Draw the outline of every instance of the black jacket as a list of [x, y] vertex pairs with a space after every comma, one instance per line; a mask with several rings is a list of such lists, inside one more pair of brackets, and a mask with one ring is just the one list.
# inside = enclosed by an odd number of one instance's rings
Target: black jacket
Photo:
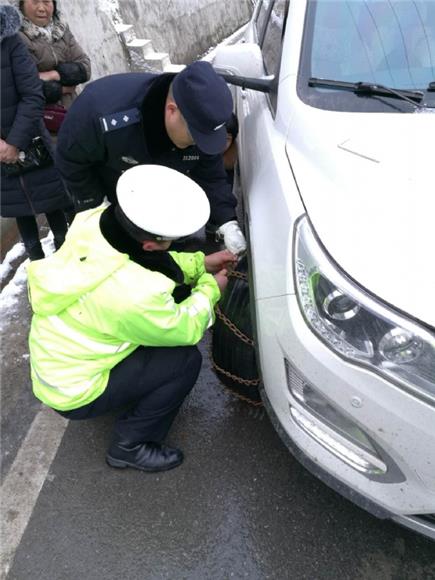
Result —
[[[42, 136], [48, 148], [51, 148], [51, 140], [42, 120], [44, 101], [41, 82], [34, 62], [23, 42], [17, 33], [21, 21], [14, 7], [3, 4], [0, 8], [1, 76], [1, 136], [8, 144], [16, 146], [19, 150], [26, 151], [32, 139], [37, 136]], [[37, 213], [45, 213], [71, 205], [56, 168], [52, 166], [27, 173], [20, 178], [5, 176], [2, 167], [1, 184], [1, 216], [6, 217], [15, 217]]]
[[164, 126], [164, 106], [168, 89], [174, 74], [125, 73], [102, 78], [89, 84], [72, 105], [58, 135], [56, 162], [79, 212], [99, 205], [106, 195], [110, 201], [116, 201], [116, 183], [122, 172], [136, 164], [157, 164], [169, 167], [188, 175], [205, 190], [211, 205], [211, 221], [219, 225], [235, 218], [236, 200], [227, 181], [221, 155], [211, 156], [203, 154], [195, 145], [184, 150], [176, 148], [170, 140]]

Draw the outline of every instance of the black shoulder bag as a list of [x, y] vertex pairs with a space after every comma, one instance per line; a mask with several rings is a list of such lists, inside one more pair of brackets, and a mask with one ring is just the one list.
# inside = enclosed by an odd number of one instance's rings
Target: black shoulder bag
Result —
[[19, 160], [12, 164], [2, 163], [1, 165], [4, 175], [9, 176], [18, 176], [31, 171], [48, 166], [53, 164], [53, 159], [41, 136], [39, 136], [34, 138], [28, 148], [25, 152], [21, 151], [19, 155]]

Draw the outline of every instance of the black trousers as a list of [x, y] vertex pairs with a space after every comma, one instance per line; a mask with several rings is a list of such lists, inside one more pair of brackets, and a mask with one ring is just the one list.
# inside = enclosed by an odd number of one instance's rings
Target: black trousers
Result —
[[[44, 258], [44, 254], [42, 248], [39, 236], [39, 230], [35, 215], [29, 216], [21, 216], [16, 218], [17, 226], [26, 249], [26, 251], [30, 259], [39, 259]], [[66, 216], [62, 210], [56, 210], [45, 214], [49, 225], [53, 233], [55, 249], [58, 249], [64, 242], [68, 227]]]
[[160, 442], [164, 440], [185, 398], [193, 387], [199, 374], [202, 358], [197, 346], [187, 346], [183, 347], [139, 347], [129, 356], [111, 370], [108, 384], [105, 390], [96, 400], [80, 408], [59, 413], [70, 420], [81, 420], [99, 416], [108, 412], [130, 405], [131, 406], [118, 417], [114, 427], [113, 440], [121, 443], [132, 444], [150, 441]]

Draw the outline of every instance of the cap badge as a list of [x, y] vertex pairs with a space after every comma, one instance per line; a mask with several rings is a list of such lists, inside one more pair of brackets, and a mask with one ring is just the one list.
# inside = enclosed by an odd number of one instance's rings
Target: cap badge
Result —
[[123, 162], [131, 165], [135, 165], [139, 164], [139, 161], [138, 161], [132, 157], [128, 156], [124, 156], [121, 158]]
[[215, 127], [213, 130], [216, 131], [223, 127], [225, 124], [225, 122]]

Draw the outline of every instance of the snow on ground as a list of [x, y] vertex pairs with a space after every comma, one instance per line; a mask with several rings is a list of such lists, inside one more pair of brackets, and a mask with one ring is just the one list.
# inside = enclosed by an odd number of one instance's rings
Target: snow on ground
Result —
[[[17, 305], [24, 292], [26, 292], [27, 278], [27, 267], [29, 263], [28, 258], [20, 264], [11, 280], [3, 289], [0, 294], [0, 333], [4, 330], [14, 312]], [[24, 255], [24, 246], [21, 242], [14, 245], [6, 255], [4, 260], [0, 266], [0, 281], [5, 280], [13, 267], [13, 261]], [[47, 257], [54, 252], [53, 237], [51, 231], [49, 235], [41, 240], [44, 252]]]
[[27, 279], [27, 275], [26, 268], [29, 260], [27, 260], [21, 264], [17, 270], [13, 278], [2, 291], [0, 295], [0, 331], [4, 331], [4, 326], [8, 323], [14, 308], [18, 303], [25, 287]]
[[5, 259], [0, 265], [0, 282], [4, 281], [10, 273], [13, 267], [12, 263], [24, 254], [24, 243], [16, 243], [10, 251], [6, 254]]

